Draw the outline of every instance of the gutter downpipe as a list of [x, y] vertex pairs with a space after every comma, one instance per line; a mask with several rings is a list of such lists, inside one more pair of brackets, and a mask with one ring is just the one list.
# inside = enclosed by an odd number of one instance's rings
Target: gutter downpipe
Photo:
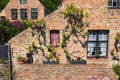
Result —
[[8, 59], [10, 71], [9, 80], [13, 80], [12, 75], [12, 63], [11, 54], [10, 45], [7, 43], [4, 44], [8, 46]]

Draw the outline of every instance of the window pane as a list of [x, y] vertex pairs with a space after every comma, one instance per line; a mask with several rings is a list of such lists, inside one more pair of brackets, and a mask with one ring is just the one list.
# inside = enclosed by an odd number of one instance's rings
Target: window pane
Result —
[[17, 18], [17, 9], [11, 9], [11, 19], [16, 20]]
[[0, 16], [0, 20], [5, 20], [5, 16]]
[[100, 54], [100, 56], [106, 56], [107, 52], [107, 46], [108, 42], [107, 44], [108, 40], [108, 31], [107, 30], [105, 31], [106, 30], [98, 31], [100, 30], [96, 30], [94, 31], [89, 31], [88, 42], [88, 56], [93, 56], [93, 58], [96, 54]]
[[20, 10], [21, 18], [22, 19], [27, 19], [27, 9], [22, 9]]
[[108, 33], [104, 31], [100, 32], [98, 34], [98, 40], [101, 41], [107, 41], [108, 35]]
[[20, 4], [27, 4], [27, 0], [20, 0]]
[[108, 6], [111, 7], [112, 7], [112, 0], [108, 0]]
[[97, 34], [92, 32], [90, 32], [88, 38], [89, 41], [96, 41], [97, 37]]
[[54, 45], [54, 41], [55, 42], [53, 37], [52, 39], [51, 37], [51, 45]]
[[117, 0], [113, 0], [113, 6], [116, 7], [117, 5]]
[[101, 56], [106, 56], [107, 52], [107, 42], [100, 42], [98, 46], [98, 52], [100, 55]]
[[88, 56], [92, 56], [95, 55], [96, 51], [96, 43], [94, 42], [88, 42]]
[[51, 41], [50, 42], [52, 46], [55, 46], [59, 44], [59, 31], [55, 30], [56, 31], [53, 30], [51, 31], [50, 32], [50, 39]]
[[114, 7], [112, 8], [117, 7], [118, 7], [118, 3], [117, 5], [118, 1], [119, 0], [108, 0], [108, 6], [110, 7]]
[[38, 9], [37, 8], [33, 8], [32, 10], [31, 8], [31, 19], [37, 19], [38, 17]]
[[112, 2], [109, 2], [108, 5], [110, 7], [112, 7]]

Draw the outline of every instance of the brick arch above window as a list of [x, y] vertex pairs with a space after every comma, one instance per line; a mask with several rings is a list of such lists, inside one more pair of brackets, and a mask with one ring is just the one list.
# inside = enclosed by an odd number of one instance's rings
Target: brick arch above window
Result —
[[98, 25], [94, 26], [90, 26], [89, 25], [88, 30], [110, 30], [110, 27], [106, 26], [101, 26]]

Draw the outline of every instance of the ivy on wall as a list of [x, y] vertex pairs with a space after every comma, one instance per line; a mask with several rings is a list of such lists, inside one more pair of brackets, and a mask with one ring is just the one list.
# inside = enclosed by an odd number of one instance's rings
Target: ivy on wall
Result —
[[[32, 30], [31, 33], [33, 37], [36, 36], [37, 36], [37, 39], [39, 43], [39, 46], [36, 46], [34, 43], [34, 42], [27, 48], [28, 50], [31, 54], [38, 53], [38, 49], [41, 50], [42, 54], [46, 59], [48, 61], [54, 60], [53, 59], [53, 58], [57, 60], [59, 60], [57, 54], [56, 49], [55, 51], [54, 47], [49, 46], [51, 45], [46, 45], [46, 31], [45, 33], [46, 27], [45, 21], [46, 20], [42, 19], [38, 21], [34, 21], [32, 26], [31, 27]], [[45, 54], [45, 52], [44, 48], [48, 48], [46, 49], [51, 53], [49, 54]], [[41, 40], [42, 37], [43, 40]]]
[[83, 22], [83, 18], [87, 17], [90, 15], [88, 13], [84, 13], [83, 10], [84, 9], [77, 8], [73, 5], [71, 3], [69, 6], [68, 4], [64, 12], [61, 12], [61, 14], [63, 14], [65, 19], [67, 19], [67, 23], [68, 23], [66, 27], [64, 29], [62, 33], [63, 39], [61, 43], [61, 47], [63, 48], [65, 53], [66, 53], [66, 57], [70, 60], [70, 56], [71, 56], [69, 52], [68, 52], [66, 47], [67, 45], [67, 41], [69, 41], [69, 39], [71, 36], [75, 36], [76, 37], [78, 41], [81, 41], [79, 42], [83, 45], [81, 40], [79, 38], [80, 36], [84, 38], [85, 38], [85, 36], [89, 34], [86, 29], [86, 27], [90, 26], [85, 24], [87, 23], [85, 22]]
[[112, 57], [113, 60], [117, 60], [118, 61], [118, 65], [119, 65], [120, 59], [119, 52], [120, 54], [120, 32], [116, 33], [114, 46], [114, 49], [111, 50], [110, 53]]

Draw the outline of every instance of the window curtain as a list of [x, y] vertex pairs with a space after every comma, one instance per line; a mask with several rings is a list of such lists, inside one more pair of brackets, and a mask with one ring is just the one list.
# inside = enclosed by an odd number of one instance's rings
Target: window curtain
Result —
[[91, 41], [96, 41], [97, 35], [94, 33], [90, 33], [88, 38], [90, 42]]
[[93, 52], [96, 44], [93, 42], [89, 42], [88, 45], [88, 56], [92, 56], [92, 52]]
[[59, 31], [51, 31], [51, 45], [55, 45], [59, 44]]
[[97, 35], [99, 35], [98, 39], [99, 37], [99, 41], [107, 41], [107, 33], [103, 32], [101, 32]]
[[107, 44], [107, 42], [100, 42], [99, 44], [101, 52], [100, 56], [101, 55], [102, 56], [106, 56]]

